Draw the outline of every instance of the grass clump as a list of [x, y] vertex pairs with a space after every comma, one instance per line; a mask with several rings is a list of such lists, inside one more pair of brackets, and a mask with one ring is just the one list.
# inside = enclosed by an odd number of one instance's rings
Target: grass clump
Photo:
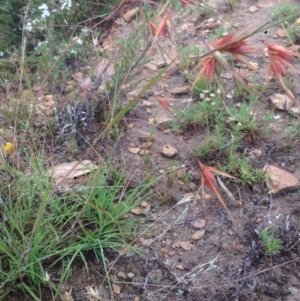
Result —
[[267, 256], [271, 256], [279, 254], [280, 250], [282, 246], [282, 241], [279, 239], [274, 237], [274, 235], [270, 232], [269, 228], [265, 228], [260, 231], [258, 229], [256, 232], [261, 239], [264, 248]]
[[290, 1], [285, 1], [285, 2], [277, 4], [273, 7], [271, 11], [273, 16], [279, 18], [283, 18], [292, 15], [295, 11], [299, 9], [299, 6], [295, 4], [288, 2]]
[[[0, 230], [1, 239], [0, 246], [0, 282], [1, 300], [10, 296], [12, 291], [20, 292], [36, 300], [42, 300], [42, 291], [47, 286], [56, 296], [62, 293], [59, 288], [66, 280], [70, 274], [75, 260], [81, 262], [88, 269], [85, 257], [86, 251], [92, 251], [96, 258], [106, 267], [107, 261], [105, 253], [107, 249], [118, 251], [126, 246], [132, 235], [132, 230], [135, 226], [136, 221], [126, 216], [130, 211], [151, 194], [151, 188], [154, 183], [149, 177], [135, 187], [131, 187], [127, 177], [120, 176], [116, 177], [111, 166], [108, 163], [96, 172], [95, 180], [89, 182], [88, 187], [67, 192], [56, 191], [41, 164], [31, 166], [32, 171], [25, 176], [16, 170], [10, 169], [12, 180], [9, 184], [1, 188], [1, 217], [3, 221]], [[61, 266], [59, 284], [51, 282], [51, 274], [56, 271], [57, 265]]]

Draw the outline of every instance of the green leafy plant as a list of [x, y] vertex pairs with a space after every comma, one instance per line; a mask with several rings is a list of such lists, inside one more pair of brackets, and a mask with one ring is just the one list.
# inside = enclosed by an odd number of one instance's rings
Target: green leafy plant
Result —
[[264, 248], [267, 256], [271, 256], [279, 254], [280, 250], [282, 246], [282, 241], [279, 239], [274, 237], [274, 235], [270, 232], [269, 228], [265, 228], [261, 230], [256, 230], [256, 232], [261, 239]]

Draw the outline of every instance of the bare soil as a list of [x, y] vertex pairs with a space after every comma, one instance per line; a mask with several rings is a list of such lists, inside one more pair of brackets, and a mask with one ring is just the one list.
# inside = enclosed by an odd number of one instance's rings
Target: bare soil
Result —
[[[231, 181], [225, 180], [226, 185], [234, 195], [236, 202], [231, 201], [225, 194], [223, 196], [236, 222], [231, 221], [216, 197], [207, 191], [207, 199], [204, 204], [199, 196], [200, 174], [193, 150], [205, 143], [206, 129], [202, 127], [184, 129], [180, 134], [172, 132], [169, 125], [149, 125], [149, 118], [165, 116], [172, 118], [171, 114], [158, 105], [155, 95], [176, 99], [170, 102], [175, 109], [182, 110], [195, 101], [191, 92], [175, 95], [171, 93], [172, 89], [186, 85], [181, 74], [177, 73], [164, 77], [138, 103], [133, 111], [124, 120], [126, 130], [118, 145], [118, 151], [128, 171], [134, 171], [133, 181], [139, 182], [143, 175], [156, 168], [158, 175], [169, 170], [173, 166], [179, 167], [191, 176], [185, 183], [177, 169], [173, 178], [170, 173], [156, 187], [159, 197], [147, 200], [151, 207], [149, 212], [137, 216], [132, 213], [132, 218], [141, 218], [140, 228], [135, 230], [143, 235], [133, 244], [140, 248], [138, 252], [129, 252], [124, 255], [107, 252], [110, 270], [112, 288], [109, 288], [107, 282], [103, 282], [104, 268], [92, 254], [87, 254], [89, 273], [80, 263], [73, 268], [72, 276], [63, 289], [71, 292], [72, 300], [97, 300], [87, 293], [86, 286], [100, 289], [101, 300], [111, 300], [111, 289], [115, 300], [150, 300], [208, 300], [212, 301], [239, 300], [275, 300], [300, 301], [300, 247], [299, 242], [300, 196], [298, 191], [289, 192], [278, 195], [270, 195], [264, 182], [254, 187], [247, 185], [242, 186]], [[207, 24], [219, 21], [219, 24], [236, 24], [236, 30], [240, 31], [248, 26], [256, 23], [261, 24], [271, 19], [271, 8], [278, 2], [274, 0], [249, 1], [238, 1], [233, 10], [229, 8], [226, 1], [217, 1], [218, 9], [213, 16], [203, 17], [197, 19], [193, 13], [186, 15], [184, 20], [177, 11], [172, 15], [180, 20], [179, 33], [182, 44], [187, 45], [200, 42], [212, 32], [214, 28], [207, 32]], [[271, 131], [267, 137], [257, 139], [245, 135], [239, 150], [241, 154], [258, 149], [262, 154], [249, 159], [255, 168], [261, 168], [268, 163], [282, 168], [300, 177], [300, 141], [289, 139], [284, 129], [292, 122], [293, 118], [287, 111], [275, 111], [280, 119], [271, 121]], [[267, 256], [261, 240], [255, 230], [271, 227], [283, 243], [279, 255]], [[153, 139], [148, 154], [144, 155], [130, 153], [129, 148], [141, 148], [142, 142], [140, 136], [144, 133], [152, 133]], [[264, 39], [286, 46], [290, 45], [286, 38], [274, 38], [277, 28], [273, 28], [254, 37], [254, 41]], [[274, 110], [271, 104], [263, 100], [256, 105], [257, 119]], [[144, 67], [135, 75], [141, 79], [141, 87], [158, 72]], [[261, 82], [265, 82], [266, 59], [258, 56], [253, 58], [259, 65], [259, 70], [256, 75]], [[178, 152], [172, 159], [162, 155], [161, 150], [164, 145], [170, 145], [176, 148]], [[176, 55], [173, 46], [167, 41], [161, 41], [160, 45], [172, 60]], [[294, 73], [291, 77], [292, 88], [299, 103], [300, 91], [298, 87], [299, 75]], [[212, 155], [203, 163], [215, 167], [222, 158]], [[265, 96], [280, 92], [281, 88], [272, 82], [270, 88], [264, 92]], [[190, 193], [196, 196], [190, 201], [179, 205], [175, 204]], [[124, 34], [124, 30], [113, 24], [112, 31], [115, 37]], [[150, 54], [154, 61], [161, 60], [161, 55], [154, 47]], [[258, 10], [253, 13], [249, 12], [249, 6], [257, 5]], [[146, 100], [153, 104], [149, 107], [142, 102]], [[202, 224], [198, 230], [194, 222]], [[130, 31], [130, 22], [126, 30]], [[210, 18], [214, 18], [211, 22], [206, 21]], [[186, 30], [181, 29], [186, 23]], [[135, 7], [131, 5], [124, 10]]]

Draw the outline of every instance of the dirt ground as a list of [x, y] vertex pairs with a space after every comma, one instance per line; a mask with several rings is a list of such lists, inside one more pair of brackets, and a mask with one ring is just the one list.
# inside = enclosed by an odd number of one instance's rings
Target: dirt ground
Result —
[[[158, 175], [169, 170], [173, 166], [179, 167], [175, 173], [175, 178], [166, 177], [156, 185], [161, 197], [149, 200], [136, 214], [132, 213], [132, 218], [141, 218], [140, 228], [136, 230], [140, 235], [134, 244], [140, 250], [129, 252], [121, 256], [112, 252], [108, 254], [112, 288], [103, 280], [104, 268], [92, 255], [87, 257], [89, 272], [79, 265], [74, 267], [72, 276], [64, 288], [70, 295], [70, 300], [97, 300], [86, 292], [88, 286], [99, 290], [100, 300], [111, 300], [111, 290], [114, 300], [138, 301], [171, 300], [249, 301], [256, 300], [266, 301], [271, 300], [300, 301], [300, 248], [299, 241], [300, 197], [298, 190], [271, 196], [264, 182], [254, 187], [247, 185], [242, 186], [226, 180], [226, 184], [235, 197], [235, 203], [225, 195], [223, 196], [236, 222], [231, 221], [216, 197], [207, 192], [207, 199], [204, 205], [199, 195], [200, 173], [192, 150], [205, 142], [205, 128], [188, 128], [180, 134], [173, 134], [168, 123], [150, 125], [149, 118], [169, 117], [173, 118], [171, 114], [158, 106], [155, 96], [159, 96], [176, 99], [171, 101], [173, 108], [181, 110], [198, 100], [193, 99], [194, 95], [189, 91], [179, 94], [170, 93], [173, 89], [187, 85], [178, 72], [161, 79], [138, 103], [134, 111], [125, 118], [127, 129], [120, 142], [119, 149], [123, 162], [129, 171], [134, 171], [134, 181], [138, 182], [141, 177], [151, 169], [156, 168]], [[239, 1], [231, 11], [226, 1], [214, 0], [209, 5], [216, 6], [217, 10], [213, 16], [198, 18], [192, 13], [183, 18], [175, 11], [172, 17], [178, 18], [181, 43], [187, 45], [199, 42], [215, 29], [213, 24], [235, 24], [236, 31], [240, 31], [252, 24], [267, 22], [271, 17], [271, 9], [277, 0]], [[271, 120], [272, 130], [267, 137], [259, 139], [244, 139], [240, 152], [259, 150], [260, 155], [254, 156], [250, 163], [256, 168], [261, 168], [268, 163], [282, 168], [292, 173], [300, 180], [300, 143], [296, 140], [290, 140], [285, 132], [286, 126], [292, 122], [293, 118], [287, 111], [275, 111], [280, 120]], [[262, 243], [255, 230], [259, 230], [269, 226], [275, 230], [275, 235], [284, 242], [278, 255], [266, 256]], [[270, 28], [268, 32], [255, 35], [254, 40], [266, 39], [284, 46], [289, 46], [287, 38], [274, 37], [278, 28]], [[153, 135], [152, 143], [145, 155], [131, 153], [130, 149], [142, 149], [142, 139], [144, 133]], [[141, 80], [141, 87], [158, 72], [143, 67], [137, 75]], [[274, 109], [267, 101], [262, 101], [256, 105], [257, 119]], [[172, 159], [161, 154], [161, 150], [166, 144], [176, 148], [178, 152]], [[172, 45], [165, 40], [160, 44], [172, 60], [176, 55]], [[300, 91], [298, 85], [300, 75], [294, 74], [292, 79], [295, 96], [299, 104]], [[261, 69], [266, 69], [265, 59], [256, 55], [255, 60]], [[154, 61], [162, 60], [160, 54], [155, 47], [150, 54]], [[267, 96], [280, 91], [280, 87], [275, 85], [264, 93]], [[204, 163], [210, 166], [216, 166], [218, 159], [211, 156]], [[115, 25], [113, 31], [115, 36], [124, 34], [123, 29]], [[188, 173], [190, 179], [186, 182], [182, 180], [182, 173]], [[265, 82], [265, 73], [258, 72], [262, 82]], [[181, 204], [177, 204], [181, 199], [194, 196]], [[259, 9], [250, 13], [249, 8], [254, 5]], [[128, 32], [132, 24], [128, 23]], [[124, 10], [135, 7], [131, 5]]]

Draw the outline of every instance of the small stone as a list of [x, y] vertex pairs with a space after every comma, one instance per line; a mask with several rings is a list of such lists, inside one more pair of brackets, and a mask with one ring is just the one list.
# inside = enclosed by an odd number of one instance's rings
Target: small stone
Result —
[[193, 191], [196, 189], [197, 185], [195, 183], [191, 182], [189, 184], [189, 188], [192, 192]]
[[291, 113], [291, 114], [296, 116], [299, 115], [300, 115], [300, 108], [298, 107], [292, 107], [291, 109], [290, 107], [289, 113]]
[[115, 24], [118, 26], [122, 26], [122, 20], [121, 22], [120, 18], [119, 18], [115, 20]]
[[153, 140], [153, 134], [144, 133], [140, 133], [142, 134], [139, 134], [138, 139], [141, 141], [147, 142]]
[[146, 208], [148, 206], [148, 202], [144, 201], [141, 203], [141, 207]]
[[187, 172], [187, 168], [183, 167], [184, 168], [178, 168], [177, 173], [177, 177], [180, 179], [182, 179], [186, 173]]
[[127, 22], [130, 22], [134, 17], [138, 11], [140, 9], [137, 7], [135, 8], [134, 8], [128, 11], [123, 15], [123, 19]]
[[150, 107], [154, 104], [152, 102], [144, 100], [142, 103], [143, 105], [147, 107]]
[[155, 64], [151, 63], [148, 63], [143, 66], [153, 71], [157, 71], [157, 68]]
[[143, 210], [139, 207], [135, 207], [137, 208], [133, 208], [130, 212], [136, 215], [140, 215], [143, 214]]
[[276, 30], [278, 31], [276, 32], [279, 37], [286, 37], [287, 35], [286, 31], [285, 30], [280, 28], [281, 29]]
[[194, 30], [194, 23], [183, 23], [185, 24], [181, 25], [180, 29], [183, 31], [189, 31]]
[[170, 91], [172, 95], [173, 94], [179, 94], [190, 93], [191, 89], [190, 91], [190, 86], [183, 86], [181, 87], [175, 88]]
[[172, 61], [169, 59], [165, 59], [167, 60], [158, 60], [153, 62], [156, 66], [159, 70], [160, 69], [164, 67]]
[[137, 296], [135, 296], [133, 300], [134, 301], [140, 301], [141, 299], [141, 297]]
[[254, 71], [258, 70], [259, 66], [257, 62], [248, 62], [248, 67], [250, 70], [254, 70]]
[[175, 266], [176, 268], [180, 270], [184, 270], [184, 266], [181, 264], [179, 264]]
[[181, 241], [183, 242], [179, 242], [179, 246], [186, 251], [192, 250], [193, 246], [190, 241]]
[[265, 170], [266, 174], [265, 173], [266, 183], [268, 188], [270, 192], [274, 194], [285, 191], [289, 191], [296, 190], [299, 186], [299, 182], [297, 178], [292, 174], [275, 166], [271, 165], [265, 165], [263, 169]]
[[147, 246], [148, 247], [152, 244], [154, 240], [152, 239], [146, 239], [140, 238], [140, 242], [142, 245], [143, 246]]
[[124, 279], [126, 279], [127, 278], [125, 273], [123, 271], [119, 271], [117, 274], [117, 277]]
[[144, 142], [141, 144], [141, 148], [146, 149], [151, 147], [152, 146], [152, 142], [146, 141], [148, 142]]
[[132, 154], [136, 154], [139, 153], [140, 149], [141, 148], [137, 148], [132, 147], [128, 148], [129, 152], [134, 153]]
[[255, 5], [250, 7], [249, 7], [248, 11], [252, 13], [255, 13], [258, 9]]
[[204, 229], [196, 231], [192, 236], [191, 234], [191, 238], [194, 240], [201, 240], [199, 239], [203, 238], [204, 234], [205, 234], [205, 230]]
[[162, 147], [161, 152], [164, 155], [170, 158], [174, 157], [177, 153], [178, 151], [173, 147], [169, 145], [166, 145]]
[[174, 119], [166, 116], [160, 116], [162, 117], [153, 118], [149, 118], [149, 124], [156, 124], [162, 126], [167, 127], [171, 126], [171, 124], [173, 120]]
[[195, 229], [201, 229], [205, 228], [206, 223], [207, 222], [203, 219], [199, 220], [193, 221], [191, 223], [192, 228]]
[[113, 292], [118, 295], [119, 295], [121, 291], [121, 287], [120, 286], [116, 284], [112, 284]]
[[288, 110], [292, 107], [293, 103], [293, 102], [288, 96], [284, 94], [280, 94], [276, 93], [276, 94], [269, 96], [269, 97], [271, 101], [275, 107], [276, 109], [281, 110]]
[[150, 151], [145, 149], [143, 149], [139, 151], [139, 155], [144, 156], [151, 154], [150, 153]]
[[130, 271], [127, 275], [128, 278], [132, 279], [135, 275], [135, 274], [131, 272]]

